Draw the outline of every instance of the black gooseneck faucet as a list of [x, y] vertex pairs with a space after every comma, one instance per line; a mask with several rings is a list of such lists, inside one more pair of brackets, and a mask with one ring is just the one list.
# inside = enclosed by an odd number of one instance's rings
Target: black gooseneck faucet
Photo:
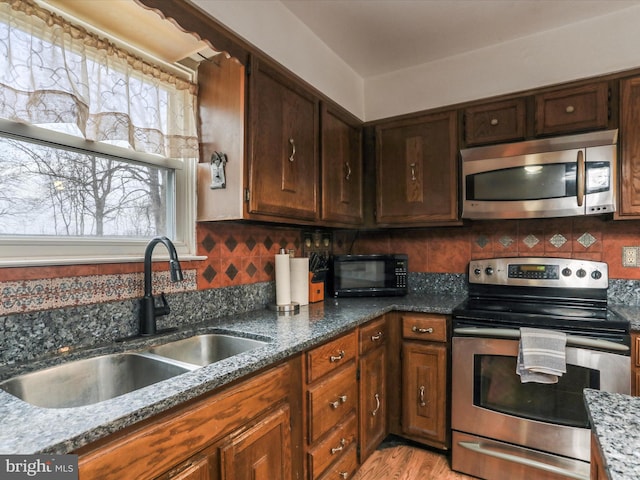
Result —
[[159, 243], [163, 243], [169, 252], [170, 277], [172, 282], [183, 281], [183, 276], [175, 246], [166, 236], [154, 237], [148, 244], [145, 251], [144, 262], [144, 296], [142, 300], [142, 304], [140, 322], [140, 336], [149, 336], [158, 333], [156, 322], [156, 318], [170, 313], [170, 308], [163, 292], [160, 295], [160, 305], [156, 305], [156, 301], [152, 293], [152, 270], [151, 266], [152, 254], [154, 247]]

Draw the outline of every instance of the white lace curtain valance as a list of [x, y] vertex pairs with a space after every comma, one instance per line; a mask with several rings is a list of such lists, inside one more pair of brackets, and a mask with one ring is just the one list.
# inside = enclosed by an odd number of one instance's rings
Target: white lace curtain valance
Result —
[[0, 0], [0, 117], [10, 120], [40, 126], [80, 136], [87, 140], [105, 142], [169, 158], [198, 158], [196, 110], [196, 85], [167, 72], [129, 53], [109, 42], [26, 0]]

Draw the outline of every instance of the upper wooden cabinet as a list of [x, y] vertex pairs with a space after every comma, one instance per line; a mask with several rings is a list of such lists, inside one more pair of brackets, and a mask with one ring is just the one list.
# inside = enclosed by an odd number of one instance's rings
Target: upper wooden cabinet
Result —
[[640, 218], [640, 77], [621, 80], [620, 103], [620, 147], [619, 170], [620, 174], [619, 183], [619, 193], [618, 210], [615, 218], [632, 219]]
[[524, 97], [505, 101], [486, 104], [470, 107], [464, 110], [464, 133], [466, 145], [471, 146], [521, 140], [525, 138], [526, 132], [526, 103]]
[[357, 225], [363, 223], [362, 184], [362, 129], [361, 122], [351, 119], [347, 115], [336, 108], [323, 103], [321, 107], [321, 188], [322, 192], [321, 211], [321, 217], [324, 222], [334, 224]]
[[318, 217], [318, 183], [319, 171], [318, 158], [319, 100], [279, 70], [254, 57], [249, 82], [249, 133], [247, 159], [248, 191], [248, 214], [258, 220], [264, 216], [313, 221]]
[[606, 129], [609, 125], [609, 100], [610, 96], [608, 82], [599, 82], [582, 86], [557, 90], [541, 93], [535, 96], [535, 135], [551, 135], [577, 132], [591, 130]]
[[458, 156], [456, 111], [449, 111], [387, 122], [379, 123], [376, 128], [377, 200], [376, 222], [380, 225], [398, 226], [403, 225], [438, 225], [458, 223]]

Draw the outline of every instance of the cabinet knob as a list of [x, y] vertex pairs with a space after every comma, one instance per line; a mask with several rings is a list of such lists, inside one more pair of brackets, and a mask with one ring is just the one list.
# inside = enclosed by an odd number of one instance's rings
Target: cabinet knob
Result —
[[346, 403], [348, 397], [346, 396], [348, 395], [340, 395], [339, 397], [338, 395], [338, 400], [329, 403], [329, 404], [332, 409], [336, 409], [342, 404]]
[[420, 328], [414, 325], [412, 328], [412, 331], [416, 333], [425, 334], [430, 334], [434, 332], [433, 328]]
[[343, 479], [346, 480], [348, 477], [348, 472], [339, 472], [339, 476]]
[[573, 113], [575, 111], [575, 107], [573, 105], [569, 105], [565, 108], [565, 112], [568, 113]]
[[490, 122], [490, 123], [492, 126], [496, 126], [500, 123], [499, 122], [497, 118], [492, 118]]
[[293, 138], [289, 138], [289, 142], [292, 148], [291, 149], [291, 155], [289, 156], [289, 160], [290, 162], [294, 162], [295, 158], [296, 150], [295, 142]]
[[426, 406], [425, 395], [425, 386], [420, 386], [419, 389], [419, 394], [420, 406], [422, 407]]
[[333, 363], [337, 362], [344, 358], [345, 354], [344, 350], [340, 350], [337, 356], [333, 356], [332, 354], [329, 359], [332, 364]]

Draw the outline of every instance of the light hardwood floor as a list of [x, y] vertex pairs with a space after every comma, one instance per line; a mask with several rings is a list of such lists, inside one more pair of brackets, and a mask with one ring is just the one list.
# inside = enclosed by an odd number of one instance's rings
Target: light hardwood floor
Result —
[[475, 478], [451, 471], [447, 459], [444, 455], [420, 448], [407, 445], [398, 445], [378, 449], [368, 458], [353, 478], [355, 480], [475, 480]]

